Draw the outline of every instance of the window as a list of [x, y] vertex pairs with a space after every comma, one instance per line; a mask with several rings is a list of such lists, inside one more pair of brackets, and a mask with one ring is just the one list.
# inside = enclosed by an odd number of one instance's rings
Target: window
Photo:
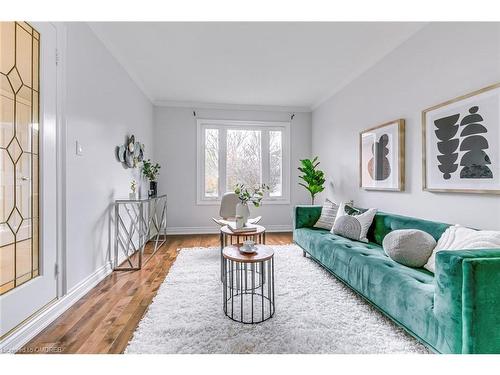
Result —
[[198, 120], [197, 124], [198, 140], [198, 179], [197, 204], [208, 204], [217, 202], [225, 192], [232, 191], [237, 182], [251, 187], [264, 183], [270, 186], [270, 190], [266, 192], [265, 201], [276, 203], [289, 203], [289, 123], [281, 122], [226, 121], [216, 120]]

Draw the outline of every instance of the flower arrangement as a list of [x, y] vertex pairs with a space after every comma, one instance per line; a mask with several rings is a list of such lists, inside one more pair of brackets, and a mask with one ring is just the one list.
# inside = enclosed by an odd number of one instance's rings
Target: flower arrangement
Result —
[[255, 207], [259, 207], [264, 196], [264, 192], [270, 189], [268, 185], [264, 184], [258, 185], [252, 188], [248, 188], [243, 184], [236, 184], [234, 191], [238, 196], [239, 199], [242, 204], [247, 205], [250, 201]]

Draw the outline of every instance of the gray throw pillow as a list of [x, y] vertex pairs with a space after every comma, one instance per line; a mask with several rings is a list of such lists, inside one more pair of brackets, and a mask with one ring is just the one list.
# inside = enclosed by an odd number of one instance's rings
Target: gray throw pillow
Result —
[[335, 203], [329, 200], [330, 199], [325, 199], [322, 209], [320, 217], [313, 227], [331, 230], [336, 217], [338, 208], [339, 206]]
[[375, 216], [377, 209], [369, 209], [362, 212], [359, 210], [354, 209], [345, 203], [341, 203], [338, 209], [336, 218], [332, 228], [331, 233], [350, 239], [364, 242], [368, 242], [367, 235], [369, 229]]
[[429, 234], [423, 231], [414, 229], [404, 229], [402, 230], [395, 230], [386, 235], [382, 243], [385, 253], [394, 261], [409, 267], [421, 267], [425, 265], [431, 255], [436, 244], [435, 239]]

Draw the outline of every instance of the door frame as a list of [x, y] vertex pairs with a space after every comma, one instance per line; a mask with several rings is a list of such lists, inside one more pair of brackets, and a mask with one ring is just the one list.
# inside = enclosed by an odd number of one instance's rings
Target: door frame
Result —
[[56, 44], [57, 48], [56, 57], [56, 75], [57, 79], [56, 90], [56, 121], [57, 133], [56, 137], [57, 159], [57, 183], [57, 256], [57, 263], [58, 267], [57, 280], [57, 297], [58, 299], [67, 294], [67, 267], [66, 260], [67, 242], [66, 219], [67, 215], [66, 208], [66, 196], [67, 176], [66, 171], [67, 149], [66, 96], [66, 59], [67, 37], [67, 31], [65, 23], [59, 22], [50, 22], [56, 28]]

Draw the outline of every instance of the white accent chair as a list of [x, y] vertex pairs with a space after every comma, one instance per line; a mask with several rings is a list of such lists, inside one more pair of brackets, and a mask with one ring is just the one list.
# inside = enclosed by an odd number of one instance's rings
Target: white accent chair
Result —
[[[213, 218], [211, 219], [221, 227], [227, 225], [231, 222], [235, 222], [236, 211], [236, 207], [239, 202], [239, 199], [236, 193], [232, 192], [229, 192], [224, 194], [221, 200], [220, 211], [220, 218]], [[247, 224], [257, 224], [263, 217], [259, 216], [255, 218], [248, 219]]]

